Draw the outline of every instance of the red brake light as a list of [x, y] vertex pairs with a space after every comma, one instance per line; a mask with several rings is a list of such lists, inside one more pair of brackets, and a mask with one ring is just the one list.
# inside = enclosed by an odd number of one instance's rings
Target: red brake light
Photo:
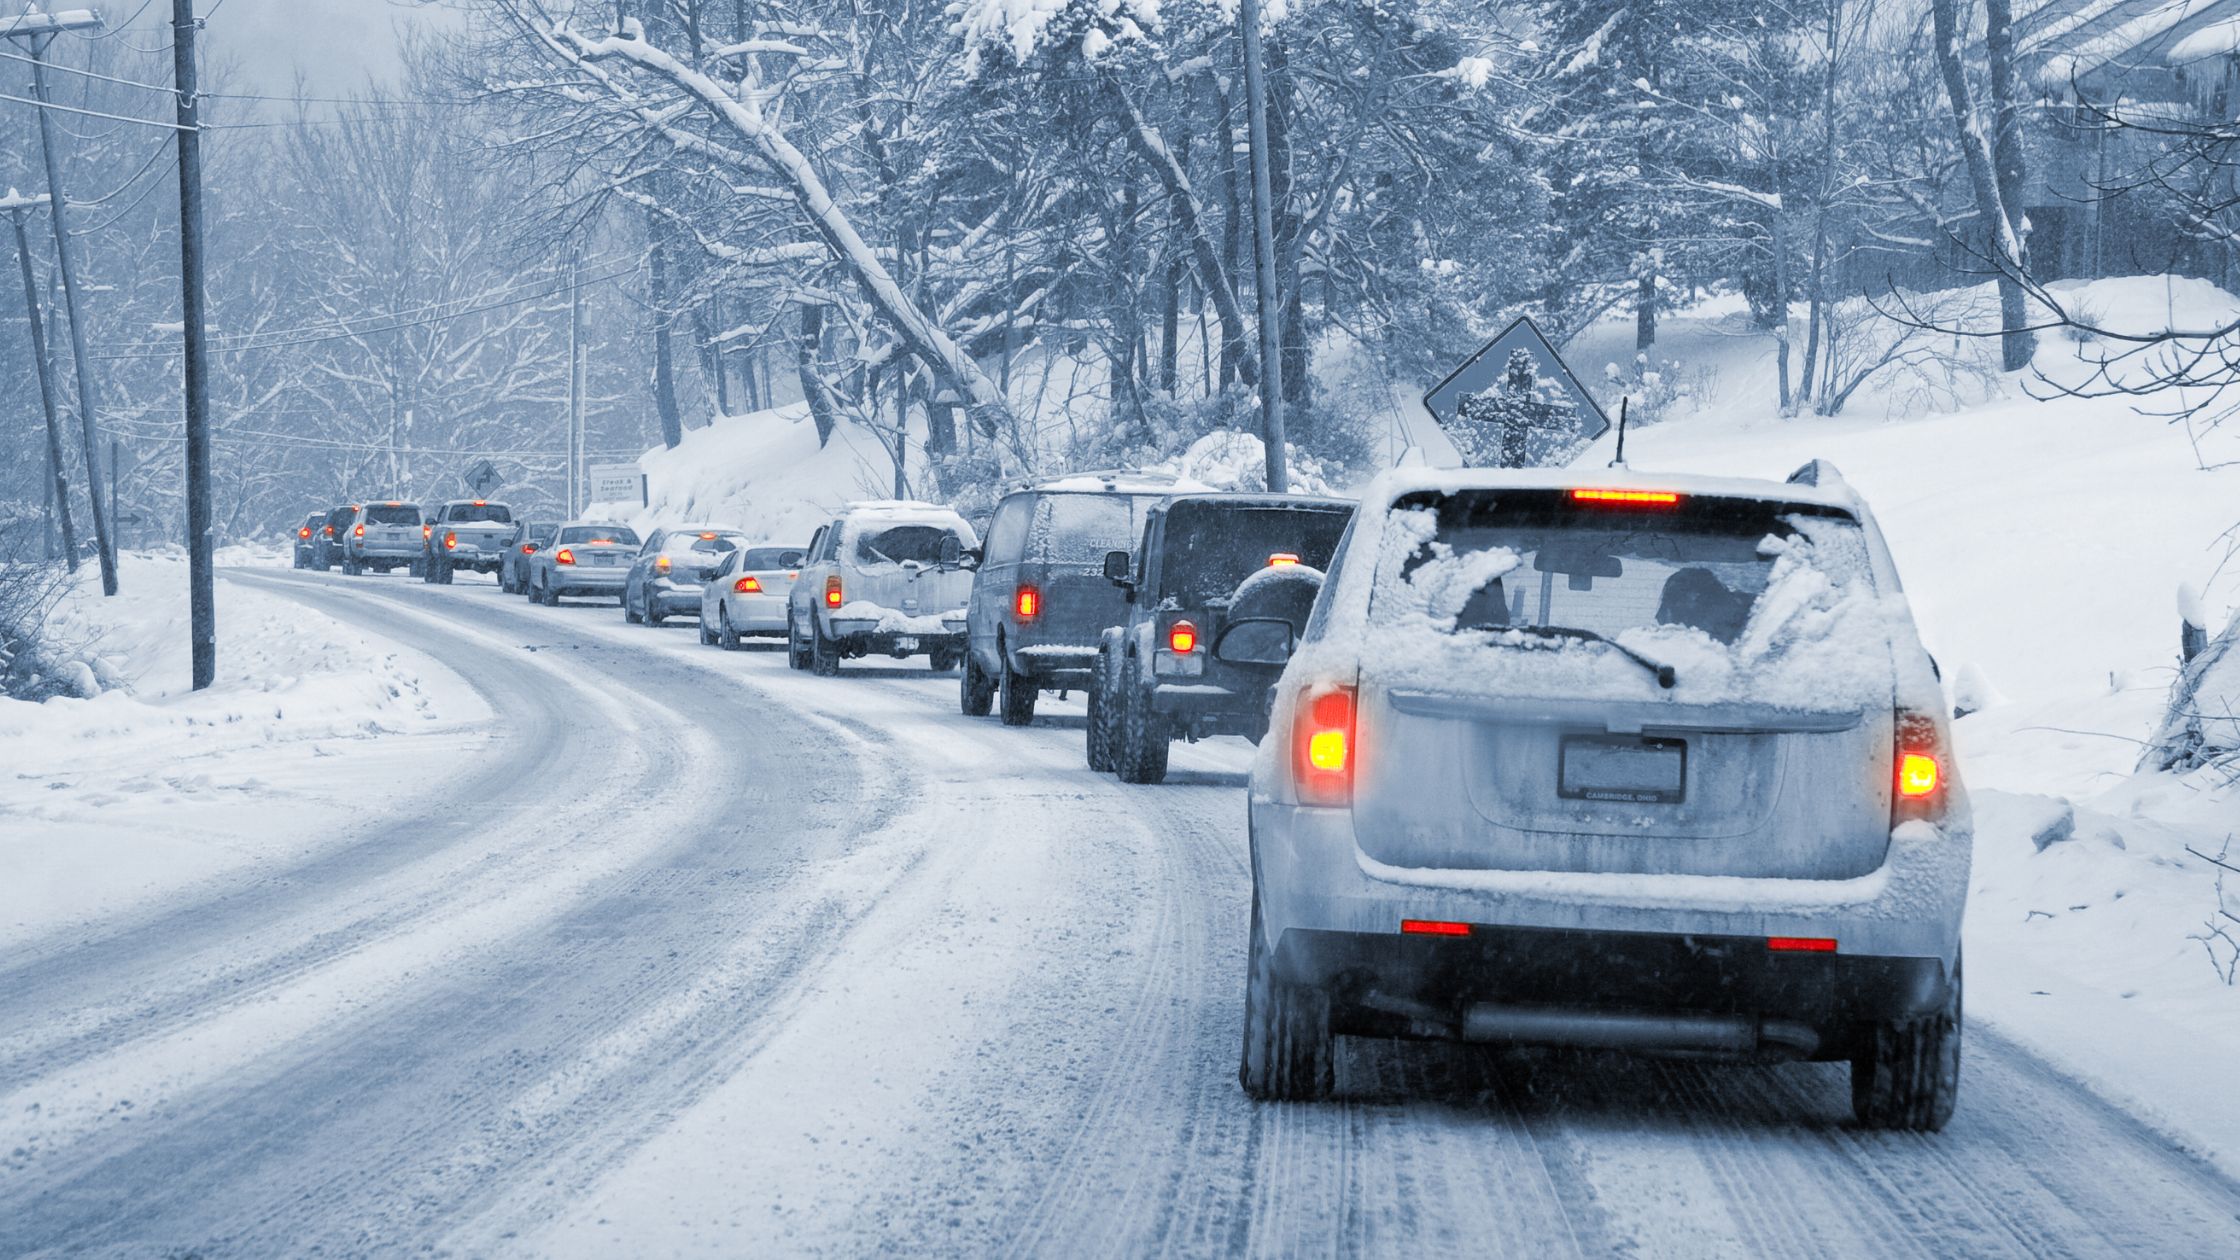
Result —
[[335, 528], [332, 524], [328, 524], [323, 527], [325, 536], [329, 538], [333, 537], [335, 533]]
[[423, 523], [423, 538], [426, 540], [432, 537], [432, 523]]
[[1292, 553], [1279, 553], [1271, 554], [1268, 560], [1268, 565], [1272, 567], [1286, 567], [1295, 566], [1301, 563], [1299, 555]]
[[658, 572], [665, 574], [671, 571], [672, 565], [671, 556], [664, 554], [656, 558], [655, 567]]
[[1939, 780], [1939, 769], [1935, 758], [1926, 754], [1907, 752], [1900, 755], [1897, 776], [1899, 794], [1904, 797], [1923, 797], [1931, 794], [1936, 790]]
[[536, 548], [534, 544], [530, 543], [525, 543], [520, 545], [520, 553], [526, 555], [533, 554]]
[[1944, 805], [1942, 762], [1943, 747], [1937, 722], [1929, 715], [1901, 710], [1894, 717], [1892, 824], [1912, 820], [1933, 821], [1942, 814]]
[[299, 539], [307, 539], [311, 537], [312, 531], [309, 526], [299, 527]]
[[753, 575], [746, 575], [737, 579], [734, 584], [734, 590], [738, 593], [759, 593], [763, 590], [757, 577]]
[[555, 564], [572, 565], [576, 562], [571, 549], [563, 546], [554, 555]]
[[1470, 926], [1464, 922], [1403, 919], [1401, 925], [1401, 931], [1406, 934], [1458, 937], [1470, 935]]
[[1015, 591], [1015, 611], [1017, 619], [1023, 622], [1034, 620], [1039, 614], [1040, 602], [1038, 589], [1031, 585], [1022, 585]]
[[1179, 620], [1170, 627], [1168, 634], [1168, 645], [1170, 650], [1178, 655], [1186, 655], [1193, 652], [1197, 643], [1197, 632], [1193, 623], [1186, 620]]
[[486, 500], [473, 500], [470, 505], [479, 507], [488, 505]]
[[446, 549], [455, 549], [457, 545], [457, 536], [455, 532], [447, 532], [444, 541], [444, 545]]
[[362, 523], [357, 525], [353, 529], [353, 536], [362, 538], [365, 534], [365, 527]]
[[698, 538], [702, 540], [715, 540], [718, 536], [715, 532], [703, 532], [698, 534]]
[[824, 601], [828, 608], [839, 609], [843, 603], [843, 591], [841, 579], [838, 575], [830, 575], [826, 581], [824, 591]]
[[1783, 952], [1832, 953], [1837, 951], [1837, 941], [1833, 938], [1784, 937], [1768, 937], [1767, 942], [1768, 951]]
[[1570, 495], [1575, 502], [1604, 503], [1638, 506], [1669, 506], [1678, 504], [1681, 498], [1677, 493], [1660, 491], [1616, 489], [1574, 489]]
[[1332, 687], [1302, 698], [1294, 720], [1294, 768], [1300, 804], [1319, 806], [1346, 806], [1351, 802], [1355, 763], [1355, 690], [1350, 687]]
[[402, 506], [401, 501], [388, 501], [386, 506], [393, 507], [398, 507]]

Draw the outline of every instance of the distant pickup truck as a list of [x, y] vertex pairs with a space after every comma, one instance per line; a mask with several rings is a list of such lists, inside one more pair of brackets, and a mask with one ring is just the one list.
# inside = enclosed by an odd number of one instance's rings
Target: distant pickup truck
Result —
[[443, 503], [424, 529], [424, 554], [421, 564], [422, 578], [428, 583], [449, 584], [455, 572], [462, 569], [488, 574], [496, 574], [514, 537], [514, 520], [508, 505], [482, 500], [466, 500]]

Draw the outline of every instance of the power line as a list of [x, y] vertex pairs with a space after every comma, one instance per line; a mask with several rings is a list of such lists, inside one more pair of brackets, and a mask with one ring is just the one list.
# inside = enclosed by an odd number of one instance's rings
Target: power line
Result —
[[115, 114], [56, 103], [46, 103], [30, 98], [0, 93], [0, 99], [34, 106], [41, 109], [60, 111], [125, 123], [133, 123], [173, 131], [180, 129], [173, 123]]

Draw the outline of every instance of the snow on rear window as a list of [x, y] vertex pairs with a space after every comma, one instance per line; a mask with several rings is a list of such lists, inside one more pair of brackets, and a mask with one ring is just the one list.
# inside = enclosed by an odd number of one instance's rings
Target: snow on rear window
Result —
[[864, 565], [914, 562], [924, 565], [938, 564], [941, 557], [941, 542], [955, 536], [962, 542], [962, 535], [951, 529], [935, 525], [914, 524], [892, 526], [882, 529], [860, 533], [857, 537], [854, 551], [856, 562]]
[[1892, 686], [1892, 616], [1904, 615], [1875, 590], [1863, 531], [1852, 519], [1748, 500], [1700, 500], [1675, 510], [1580, 508], [1559, 491], [1466, 491], [1451, 495], [1410, 495], [1388, 515], [1370, 600], [1367, 669], [1404, 684], [1556, 697], [1616, 697], [1657, 691], [1648, 670], [1594, 639], [1606, 639], [1678, 672], [1674, 698], [1696, 702], [1741, 701], [1801, 709], [1853, 709], [1888, 700]]
[[1041, 562], [1100, 564], [1108, 551], [1131, 551], [1140, 533], [1146, 510], [1164, 496], [1137, 496], [1084, 493], [1043, 494], [1037, 497], [1026, 558]]

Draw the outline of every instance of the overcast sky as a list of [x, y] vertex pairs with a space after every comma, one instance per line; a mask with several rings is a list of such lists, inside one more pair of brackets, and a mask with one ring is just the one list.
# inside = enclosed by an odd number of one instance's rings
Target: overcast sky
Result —
[[456, 20], [440, 7], [389, 0], [201, 0], [199, 7], [206, 16], [210, 51], [237, 65], [252, 91], [285, 94], [301, 72], [312, 95], [363, 89], [370, 77], [386, 81], [396, 77], [399, 31], [416, 25], [433, 28]]

